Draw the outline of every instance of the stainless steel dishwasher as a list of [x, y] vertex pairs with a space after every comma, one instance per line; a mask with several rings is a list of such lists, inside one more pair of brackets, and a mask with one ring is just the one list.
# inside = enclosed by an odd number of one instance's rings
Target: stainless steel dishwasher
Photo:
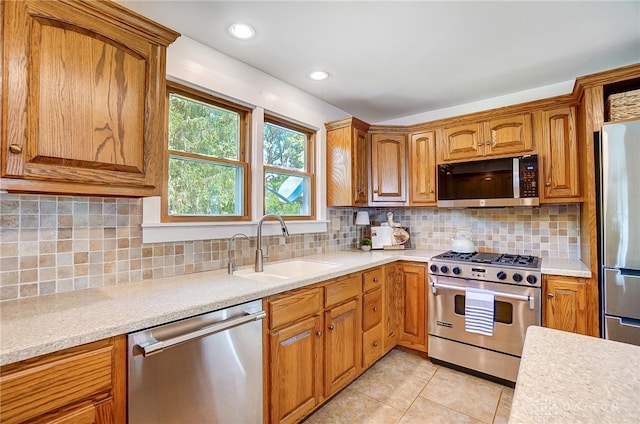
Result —
[[128, 335], [128, 420], [129, 424], [198, 423], [262, 423], [262, 320], [266, 315], [261, 308], [261, 300], [251, 302], [138, 332]]

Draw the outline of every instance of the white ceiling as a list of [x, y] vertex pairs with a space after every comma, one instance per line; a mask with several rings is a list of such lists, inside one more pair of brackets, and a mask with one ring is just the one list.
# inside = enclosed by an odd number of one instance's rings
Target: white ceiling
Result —
[[[516, 1], [506, 2], [410, 1], [188, 1], [138, 0], [119, 3], [183, 34], [303, 90], [368, 122], [376, 123], [568, 81], [577, 77], [633, 63], [640, 62], [640, 1], [579, 1], [564, 2]], [[256, 37], [250, 41], [239, 41], [230, 37], [226, 29], [237, 20], [247, 23], [256, 28]], [[328, 71], [331, 77], [324, 81], [312, 81], [306, 75], [317, 68]]]

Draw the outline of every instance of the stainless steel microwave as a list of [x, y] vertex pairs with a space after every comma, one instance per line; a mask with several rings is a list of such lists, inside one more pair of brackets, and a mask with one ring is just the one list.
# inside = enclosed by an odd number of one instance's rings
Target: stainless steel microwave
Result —
[[538, 158], [536, 154], [518, 157], [482, 160], [478, 161], [442, 164], [438, 166], [438, 199], [437, 203], [439, 207], [492, 207], [515, 206], [539, 206], [538, 181]]

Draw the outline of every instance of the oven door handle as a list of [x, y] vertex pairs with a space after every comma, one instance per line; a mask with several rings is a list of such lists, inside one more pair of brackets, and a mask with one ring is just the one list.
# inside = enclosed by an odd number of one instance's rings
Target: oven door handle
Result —
[[[535, 310], [535, 300], [534, 296], [526, 295], [520, 295], [516, 294], [506, 293], [495, 291], [494, 294], [496, 296], [529, 302], [529, 306], [531, 310]], [[436, 294], [438, 288], [454, 290], [465, 291], [465, 287], [438, 283], [432, 280], [430, 283], [433, 293]]]

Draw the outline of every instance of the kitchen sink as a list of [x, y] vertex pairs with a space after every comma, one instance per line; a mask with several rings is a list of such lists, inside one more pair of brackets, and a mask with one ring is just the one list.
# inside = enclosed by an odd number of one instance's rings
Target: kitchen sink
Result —
[[264, 272], [255, 272], [253, 268], [241, 269], [234, 272], [234, 275], [250, 279], [265, 281], [273, 281], [284, 280], [333, 269], [342, 265], [331, 262], [304, 260], [292, 260], [288, 261], [279, 262], [263, 265]]

